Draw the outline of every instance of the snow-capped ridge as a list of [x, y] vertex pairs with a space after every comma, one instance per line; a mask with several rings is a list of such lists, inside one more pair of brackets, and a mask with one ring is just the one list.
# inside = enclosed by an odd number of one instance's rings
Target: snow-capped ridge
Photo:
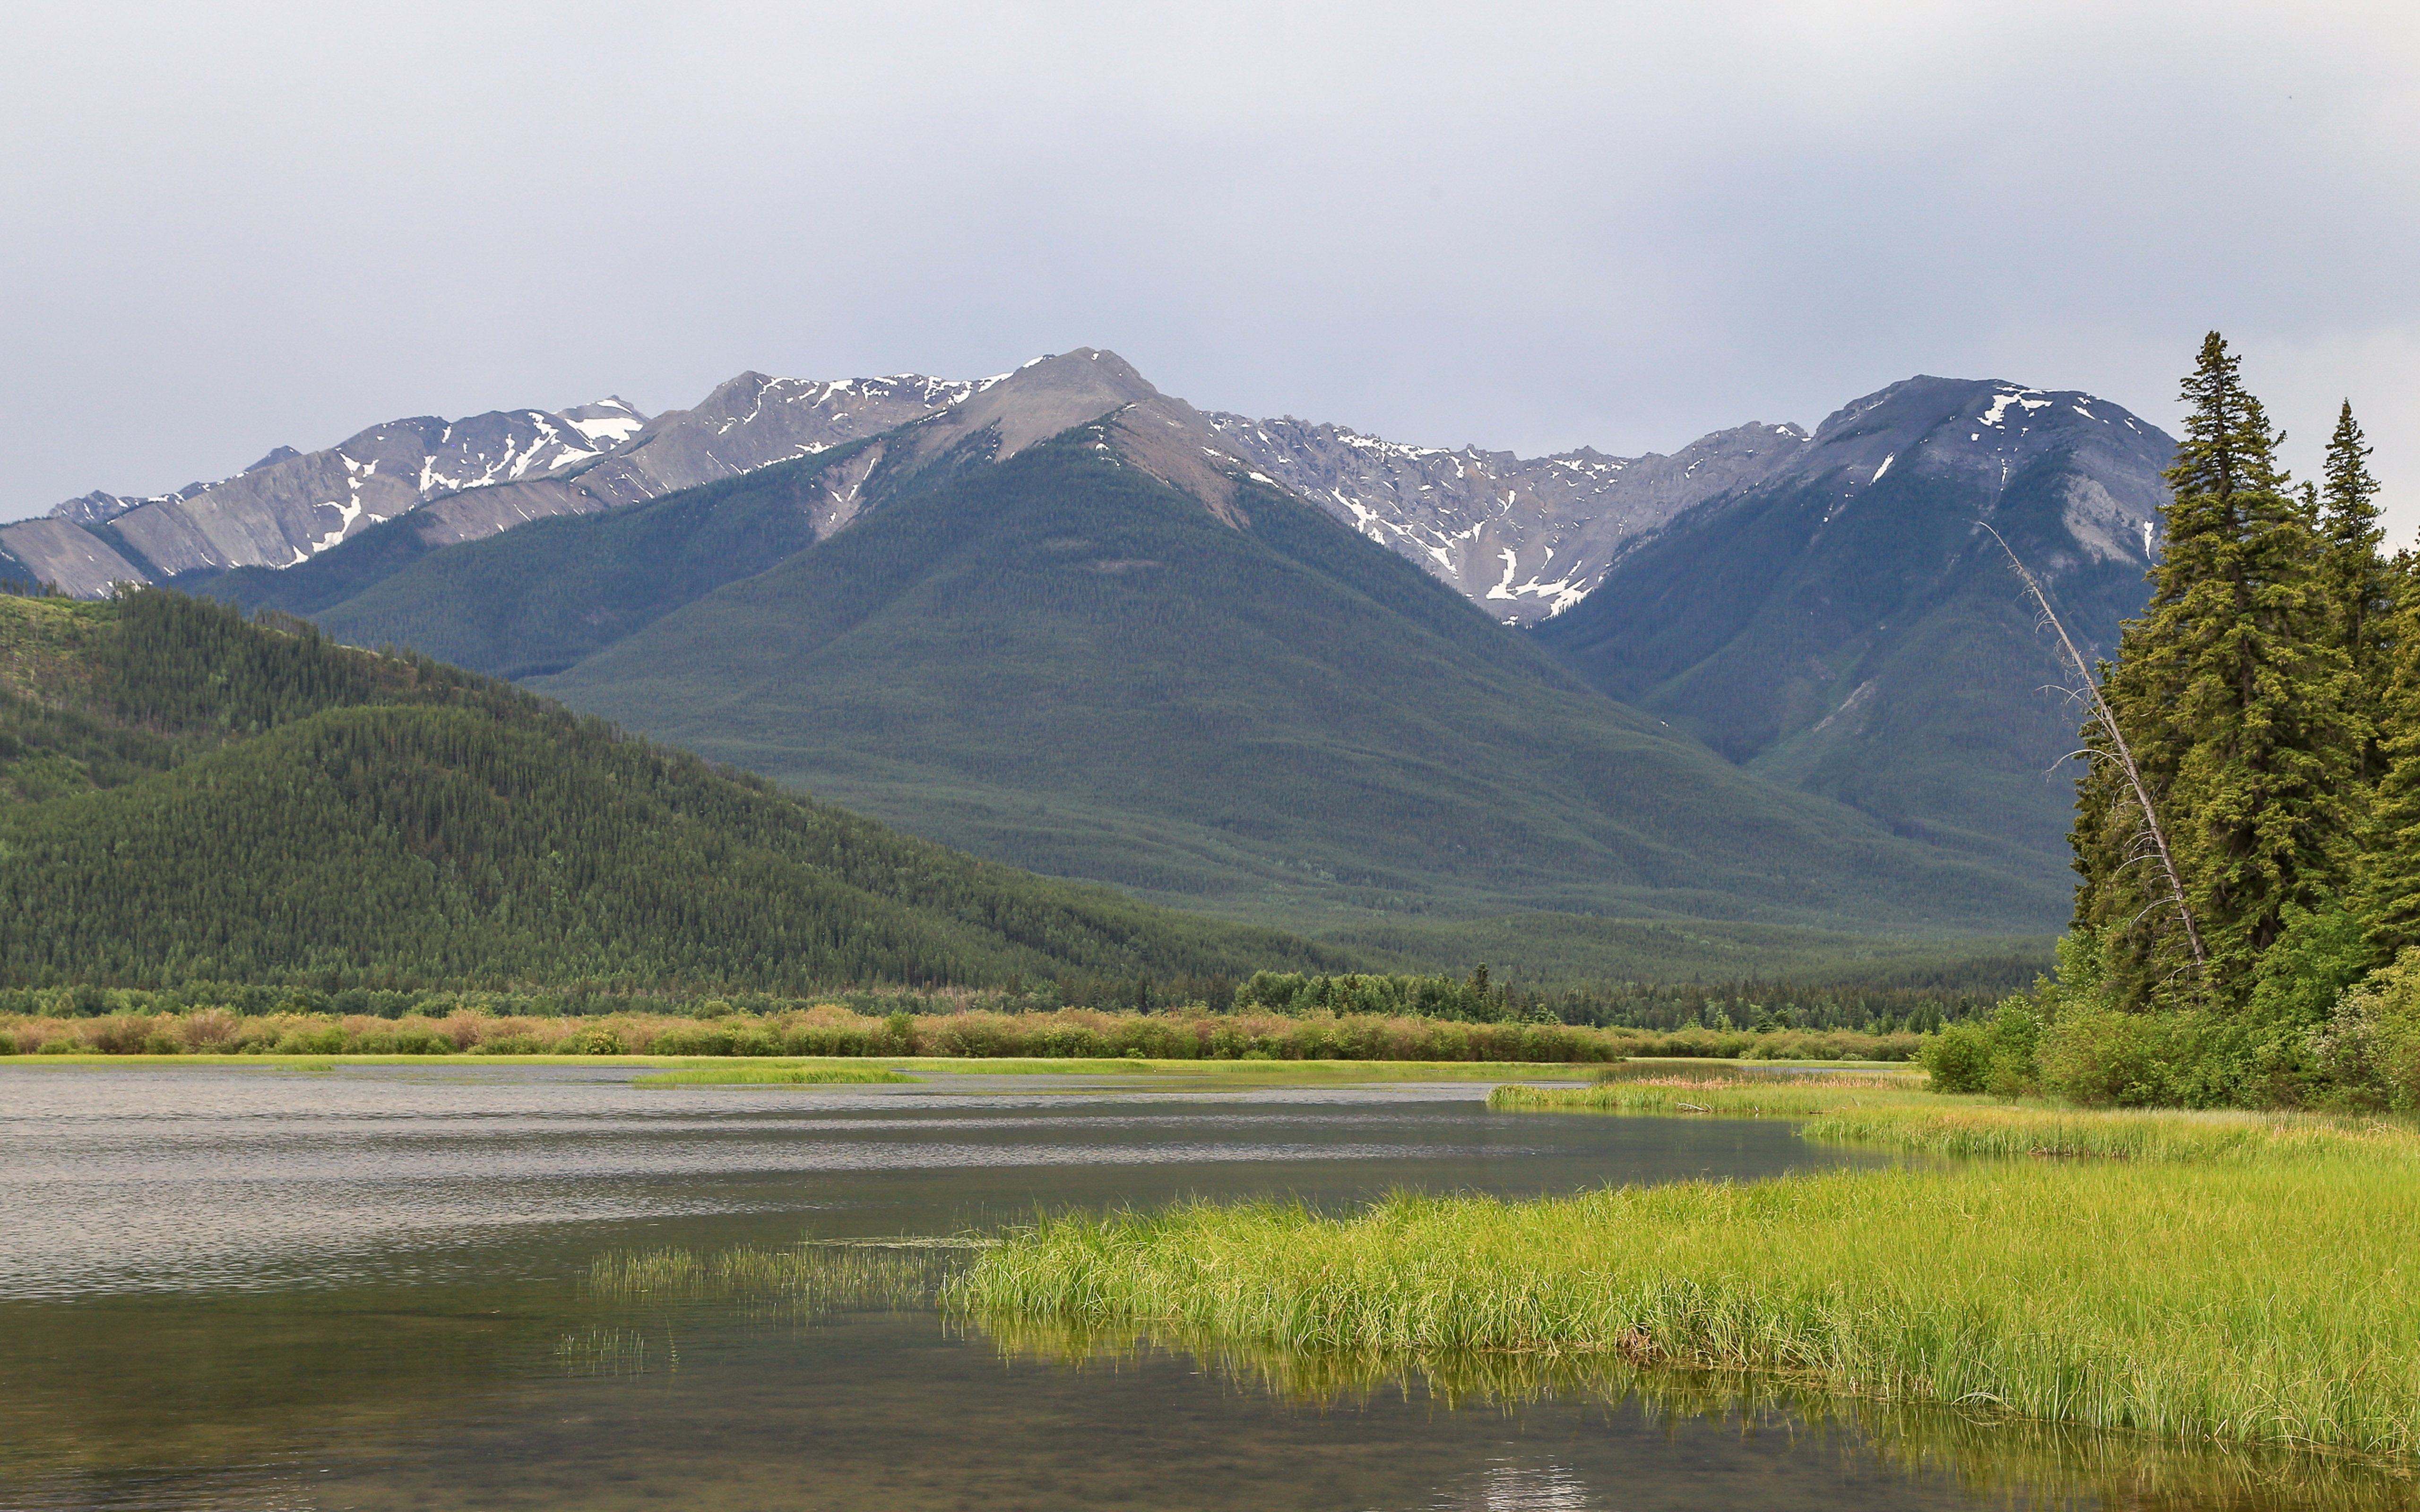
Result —
[[[1917, 375], [1850, 402], [1813, 428], [1762, 420], [1707, 434], [1669, 454], [1609, 455], [1587, 445], [1535, 458], [1468, 443], [1452, 448], [1404, 442], [1342, 424], [1202, 411], [1161, 393], [1113, 350], [1078, 347], [975, 380], [912, 373], [809, 380], [747, 370], [718, 385], [693, 407], [648, 417], [617, 394], [559, 410], [514, 409], [451, 421], [426, 416], [390, 422], [317, 454], [279, 447], [235, 477], [139, 501], [97, 492], [58, 505], [53, 517], [81, 532], [107, 526], [147, 576], [299, 563], [402, 515], [432, 545], [477, 538], [540, 517], [615, 507], [884, 436], [892, 466], [921, 467], [977, 441], [994, 462], [1086, 424], [1101, 453], [1192, 494], [1223, 520], [1241, 526], [1235, 490], [1255, 486], [1291, 495], [1427, 570], [1504, 622], [1525, 625], [1561, 613], [1587, 596], [1627, 552], [1691, 509], [1742, 491], [1789, 480], [1827, 480], [1826, 523], [1876, 486], [1954, 468], [2004, 481], [2028, 458], [2056, 445], [2132, 454], [2165, 442], [2156, 430], [2090, 393]], [[2158, 501], [2143, 494], [2137, 467], [2114, 467], [2115, 492], [2076, 503], [2079, 550], [2129, 552]], [[814, 511], [818, 537], [853, 521], [880, 447], [847, 464]], [[61, 560], [89, 588], [116, 565]]]

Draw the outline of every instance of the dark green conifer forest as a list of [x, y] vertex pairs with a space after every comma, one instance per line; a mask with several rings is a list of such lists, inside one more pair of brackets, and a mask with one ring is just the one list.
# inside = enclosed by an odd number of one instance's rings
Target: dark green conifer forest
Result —
[[1033, 980], [1242, 975], [1269, 966], [1334, 967], [1347, 959], [1276, 932], [1202, 920], [964, 856], [642, 740], [504, 684], [425, 658], [342, 648], [302, 622], [147, 590], [106, 604], [0, 596], [0, 985], [171, 986], [193, 981], [295, 982], [321, 988], [576, 983], [599, 990], [739, 988], [795, 992], [851, 983], [1006, 984]]

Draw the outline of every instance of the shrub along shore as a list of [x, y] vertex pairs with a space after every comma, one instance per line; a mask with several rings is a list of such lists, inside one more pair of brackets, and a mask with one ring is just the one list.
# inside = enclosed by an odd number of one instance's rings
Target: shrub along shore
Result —
[[2406, 1123], [2293, 1115], [2087, 1112], [1854, 1086], [1626, 1082], [1576, 1090], [1499, 1088], [1497, 1106], [1543, 1110], [1730, 1113], [1807, 1119], [1810, 1134], [1913, 1151], [2054, 1156], [1806, 1175], [1744, 1184], [1699, 1181], [1537, 1200], [1396, 1196], [1342, 1220], [1286, 1204], [1187, 1205], [1155, 1213], [1053, 1217], [977, 1259], [948, 1294], [965, 1313], [1315, 1352], [1429, 1370], [1477, 1352], [1752, 1374], [1831, 1393], [2197, 1441], [2316, 1448], [2407, 1464], [2420, 1456], [2420, 1270], [2410, 1263], [2411, 1235], [2420, 1231], [2420, 1133]]
[[711, 1001], [692, 1014], [626, 1012], [578, 1015], [498, 1012], [470, 1006], [396, 1016], [277, 1011], [243, 1014], [218, 1008], [76, 1018], [0, 1012], [0, 1054], [243, 1055], [393, 1054], [902, 1057], [1534, 1062], [1610, 1062], [1639, 1056], [1773, 1059], [1909, 1060], [1920, 1037], [1840, 1030], [1772, 1032], [1590, 1028], [1532, 1022], [1476, 1023], [1406, 1015], [1246, 1012], [1214, 1013], [1201, 1007], [1149, 1013], [1072, 1009], [1037, 1012], [866, 1013], [835, 1002], [748, 1013]]

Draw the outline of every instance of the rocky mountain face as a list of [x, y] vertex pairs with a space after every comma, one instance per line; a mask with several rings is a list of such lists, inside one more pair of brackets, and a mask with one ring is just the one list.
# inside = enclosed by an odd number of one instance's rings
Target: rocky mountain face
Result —
[[1604, 692], [1671, 720], [1736, 762], [1791, 786], [1843, 800], [1908, 834], [1982, 853], [2052, 879], [2063, 875], [2077, 711], [2056, 688], [2066, 679], [1991, 527], [2041, 577], [2087, 657], [2111, 651], [2122, 620], [2142, 610], [2174, 440], [2119, 407], [2082, 393], [2028, 389], [2013, 383], [1916, 378], [1854, 402], [1828, 418], [1785, 469], [1685, 513], [1633, 545], [1589, 599], [1535, 632], [1544, 646]]

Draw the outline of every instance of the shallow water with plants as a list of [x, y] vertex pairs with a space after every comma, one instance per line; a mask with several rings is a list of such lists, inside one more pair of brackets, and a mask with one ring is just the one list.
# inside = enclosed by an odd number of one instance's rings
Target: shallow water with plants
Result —
[[895, 1084], [633, 1085], [644, 1066], [461, 1065], [313, 1069], [0, 1068], [0, 1505], [34, 1507], [1047, 1507], [1499, 1508], [2120, 1506], [2381, 1507], [2411, 1504], [2409, 1482], [2373, 1468], [2007, 1423], [1593, 1359], [1257, 1350], [1160, 1329], [1094, 1330], [939, 1310], [936, 1294], [1038, 1211], [1151, 1210], [1189, 1198], [1295, 1200], [1343, 1214], [1396, 1191], [1552, 1196], [1606, 1185], [1880, 1166], [1891, 1157], [1802, 1142], [1786, 1123], [1683, 1118], [1548, 1118], [1488, 1106], [1489, 1083], [931, 1074]]

